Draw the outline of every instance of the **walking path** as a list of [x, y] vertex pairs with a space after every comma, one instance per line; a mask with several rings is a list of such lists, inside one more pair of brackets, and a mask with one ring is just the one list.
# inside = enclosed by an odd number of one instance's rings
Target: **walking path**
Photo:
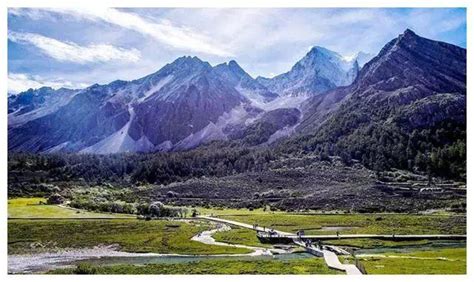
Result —
[[343, 239], [365, 238], [374, 239], [405, 240], [435, 239], [454, 240], [461, 240], [466, 239], [466, 235], [453, 235], [439, 234], [417, 235], [398, 235], [394, 234], [390, 235], [370, 234], [353, 234], [321, 235], [305, 235], [299, 236], [295, 234], [262, 227], [225, 219], [206, 216], [199, 216], [199, 218], [221, 223], [237, 226], [262, 232], [268, 232], [272, 230], [273, 234], [266, 233], [259, 234], [260, 237], [277, 239], [282, 237], [290, 239], [296, 244], [304, 248], [310, 253], [316, 256], [323, 257], [329, 268], [344, 271], [349, 275], [362, 275], [361, 271], [353, 264], [342, 264], [338, 259], [337, 254], [348, 254], [345, 251], [335, 246], [326, 245], [321, 249], [313, 245], [306, 245], [304, 240], [320, 240]]
[[276, 230], [267, 227], [255, 226], [248, 224], [240, 222], [225, 219], [207, 216], [198, 216], [198, 218], [204, 219], [212, 221], [231, 225], [241, 227], [258, 231], [263, 232], [267, 232], [271, 230], [282, 236], [291, 236], [295, 234]]
[[363, 275], [360, 271], [355, 265], [351, 264], [342, 264], [335, 253], [327, 250], [322, 250], [324, 257], [325, 261], [329, 268], [335, 269], [337, 270], [344, 271], [349, 275]]
[[329, 249], [321, 249], [313, 245], [306, 245], [303, 241], [299, 239], [295, 239], [294, 242], [298, 245], [306, 249], [310, 253], [316, 256], [320, 257], [324, 257], [325, 262], [329, 268], [335, 269], [337, 270], [346, 272], [346, 274], [351, 275], [362, 275], [361, 271], [354, 265], [350, 264], [342, 264], [337, 257], [336, 252], [340, 252], [346, 254], [347, 252], [334, 246], [327, 246], [323, 247]]
[[[293, 240], [295, 244], [303, 247], [309, 252], [317, 256], [323, 256], [325, 261], [329, 268], [344, 271], [349, 275], [360, 275], [362, 274], [359, 270], [355, 265], [347, 264], [341, 264], [336, 254], [329, 250], [321, 250], [313, 245], [307, 247], [304, 242], [300, 238], [294, 234], [271, 229], [278, 235], [275, 236], [295, 237]], [[267, 232], [270, 230], [269, 228], [261, 227], [235, 221], [224, 219], [207, 216], [199, 216], [199, 218], [221, 223], [232, 225], [254, 230], [263, 232]]]
[[272, 238], [283, 237], [291, 239], [298, 239], [296, 238], [315, 240], [323, 240], [346, 239], [369, 239], [408, 240], [436, 239], [451, 240], [463, 240], [467, 238], [467, 235], [449, 234], [437, 234], [415, 235], [400, 235], [394, 234], [390, 235], [378, 234], [357, 234], [321, 235], [303, 235], [299, 236], [294, 234], [286, 235], [287, 234], [275, 235], [266, 235], [262, 234], [261, 237], [267, 237]]

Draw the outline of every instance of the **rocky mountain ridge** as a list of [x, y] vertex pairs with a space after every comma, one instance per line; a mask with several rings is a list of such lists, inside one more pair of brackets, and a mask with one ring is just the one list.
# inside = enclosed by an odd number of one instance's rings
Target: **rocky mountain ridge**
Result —
[[[402, 34], [391, 41], [370, 61], [364, 62], [370, 55], [359, 53], [351, 60], [346, 60], [336, 53], [322, 47], [314, 47], [288, 72], [270, 79], [261, 78], [253, 79], [234, 60], [214, 66], [195, 57], [183, 56], [152, 74], [133, 81], [115, 81], [106, 85], [94, 85], [82, 90], [48, 89], [31, 90], [9, 97], [9, 150], [24, 152], [72, 152], [91, 153], [150, 152], [190, 149], [215, 140], [234, 141], [249, 146], [265, 146], [290, 136], [290, 142], [301, 142], [298, 136], [303, 136], [307, 148], [314, 148], [326, 142], [339, 143], [341, 148], [350, 143], [359, 144], [352, 139], [369, 136], [368, 130], [375, 127], [384, 132], [387, 126], [404, 131], [404, 136], [412, 134], [413, 128], [435, 128], [445, 121], [461, 126], [465, 118], [466, 50], [457, 46], [420, 37], [408, 29]], [[362, 157], [354, 152], [353, 157]]]

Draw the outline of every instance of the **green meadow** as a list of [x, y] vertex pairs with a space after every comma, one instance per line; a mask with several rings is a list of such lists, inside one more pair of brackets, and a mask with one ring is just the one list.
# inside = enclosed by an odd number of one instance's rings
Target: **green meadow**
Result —
[[331, 269], [327, 267], [322, 258], [308, 258], [306, 259], [298, 259], [289, 261], [271, 260], [231, 260], [225, 259], [174, 264], [150, 264], [142, 266], [136, 265], [95, 266], [88, 264], [79, 264], [76, 268], [60, 269], [49, 272], [52, 274], [226, 274], [230, 275], [235, 274], [345, 274]]
[[14, 198], [8, 200], [8, 218], [83, 218], [128, 218], [133, 216], [122, 214], [100, 213], [91, 212], [58, 206], [59, 205], [51, 205], [41, 204], [42, 203], [46, 203], [46, 198]]
[[[207, 245], [190, 239], [198, 233], [215, 228], [213, 223], [197, 219], [175, 220], [139, 220], [129, 215], [89, 212], [67, 208], [62, 206], [39, 204], [47, 200], [40, 198], [18, 198], [8, 200], [8, 254], [25, 254], [113, 245], [120, 250], [129, 252], [203, 255], [248, 254], [252, 250], [227, 246]], [[307, 234], [334, 234], [337, 229], [340, 234], [364, 233], [377, 234], [466, 234], [466, 215], [444, 214], [424, 215], [410, 214], [311, 214], [276, 212], [265, 210], [198, 208], [199, 213], [272, 228], [283, 231], [294, 232], [304, 229]], [[324, 243], [363, 249], [381, 248], [380, 253], [373, 255], [357, 255], [369, 274], [462, 274], [466, 272], [466, 248], [450, 248], [430, 247], [432, 240], [398, 241], [363, 239], [328, 240]], [[108, 274], [343, 274], [327, 267], [322, 258], [297, 258], [289, 260], [231, 260], [223, 258], [193, 262], [140, 265], [91, 265], [78, 263], [77, 267], [55, 270], [49, 273], [64, 274], [87, 273]], [[220, 242], [270, 248], [271, 245], [259, 243], [255, 231], [242, 228], [233, 228], [230, 230], [216, 233], [212, 236]], [[397, 250], [408, 246], [414, 247], [402, 253]], [[352, 259], [340, 257], [342, 261]], [[423, 245], [423, 250], [415, 248]]]
[[304, 230], [306, 234], [335, 234], [337, 230], [341, 234], [354, 234], [358, 233], [369, 234], [466, 234], [466, 216], [450, 214], [444, 215], [392, 214], [307, 214], [285, 213], [256, 213], [252, 214], [244, 213], [242, 214], [228, 214], [218, 215], [219, 217], [231, 220], [252, 224], [258, 223], [261, 226], [273, 228], [277, 230], [295, 233], [299, 230]]
[[79, 220], [75, 219], [67, 220], [59, 220], [50, 219], [46, 220], [8, 220], [8, 254], [49, 251], [64, 248], [82, 248], [116, 244], [120, 246], [120, 250], [130, 252], [143, 252], [189, 254], [236, 254], [249, 253], [248, 249], [211, 245], [189, 240], [195, 235], [202, 231], [212, 229], [209, 224], [201, 222], [193, 222], [158, 220], [148, 221], [133, 219], [115, 219], [103, 220], [89, 219]]
[[406, 253], [402, 253], [390, 252], [384, 253], [379, 256], [365, 257], [359, 257], [360, 260], [369, 274], [466, 274], [466, 248], [456, 248], [450, 249], [441, 248], [428, 251], [422, 251]]

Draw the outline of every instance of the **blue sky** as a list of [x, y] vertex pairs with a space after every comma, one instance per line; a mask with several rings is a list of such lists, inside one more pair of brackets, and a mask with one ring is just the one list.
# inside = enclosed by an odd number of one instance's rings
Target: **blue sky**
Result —
[[139, 78], [156, 71], [166, 64], [183, 55], [196, 56], [214, 65], [234, 59], [250, 74], [255, 77], [259, 75], [270, 77], [285, 72], [313, 46], [323, 46], [349, 58], [360, 51], [376, 54], [390, 40], [409, 28], [422, 36], [466, 47], [466, 9], [448, 9], [444, 8], [422, 9], [268, 9], [112, 9], [9, 9], [8, 17], [8, 42], [9, 92], [13, 93], [42, 86], [80, 88], [95, 83], [107, 83], [117, 79], [128, 80]]

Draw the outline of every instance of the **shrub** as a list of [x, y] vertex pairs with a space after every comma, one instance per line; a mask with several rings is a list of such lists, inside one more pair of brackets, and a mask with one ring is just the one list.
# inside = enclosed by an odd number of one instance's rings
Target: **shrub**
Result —
[[60, 204], [64, 203], [64, 197], [56, 193], [54, 194], [52, 194], [47, 200], [47, 204], [54, 205]]
[[171, 207], [163, 205], [163, 203], [159, 202], [154, 202], [150, 204], [140, 203], [137, 207], [137, 214], [145, 216], [154, 218], [163, 217], [186, 217], [189, 209], [177, 207]]
[[153, 202], [153, 203], [149, 205], [149, 214], [152, 216], [157, 217], [161, 217], [165, 215], [166, 213], [165, 208], [164, 210], [164, 205], [160, 202]]
[[76, 268], [73, 272], [75, 274], [96, 274], [97, 272], [97, 268], [91, 264], [89, 263], [79, 263]]

